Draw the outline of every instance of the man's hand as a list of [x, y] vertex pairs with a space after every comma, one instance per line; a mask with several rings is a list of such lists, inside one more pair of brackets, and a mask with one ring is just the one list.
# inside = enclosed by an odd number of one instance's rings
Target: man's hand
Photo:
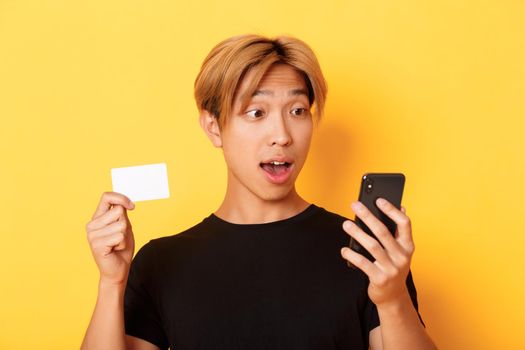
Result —
[[388, 231], [387, 227], [360, 202], [352, 202], [352, 208], [355, 213], [367, 226], [374, 234], [378, 238], [379, 242], [349, 220], [343, 222], [343, 229], [363, 246], [376, 260], [372, 262], [360, 254], [353, 251], [347, 247], [341, 249], [341, 255], [368, 275], [370, 282], [368, 290], [369, 297], [378, 307], [402, 300], [407, 295], [406, 280], [410, 267], [410, 263], [415, 248], [412, 236], [410, 219], [405, 214], [404, 207], [401, 211], [389, 202], [381, 198], [376, 201], [379, 208], [398, 225], [394, 236]]
[[127, 197], [119, 193], [113, 192], [104, 192], [98, 206], [91, 220], [86, 226], [87, 238], [94, 258], [100, 272], [100, 281], [102, 284], [125, 285], [134, 251], [134, 240], [131, 223], [128, 218], [126, 209], [132, 210], [135, 207], [133, 202]]

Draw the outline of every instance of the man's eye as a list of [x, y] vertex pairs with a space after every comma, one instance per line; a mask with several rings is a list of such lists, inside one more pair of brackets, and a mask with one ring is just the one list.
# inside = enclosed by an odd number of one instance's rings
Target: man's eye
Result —
[[263, 116], [263, 111], [259, 109], [254, 109], [252, 110], [251, 110], [246, 113], [249, 117], [254, 118], [258, 118]]
[[305, 108], [293, 108], [291, 112], [293, 115], [300, 116], [305, 115], [307, 113], [307, 109]]

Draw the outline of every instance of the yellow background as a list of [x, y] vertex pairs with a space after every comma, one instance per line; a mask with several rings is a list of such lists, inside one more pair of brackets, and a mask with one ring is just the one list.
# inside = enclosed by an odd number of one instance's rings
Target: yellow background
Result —
[[192, 86], [201, 62], [214, 44], [231, 35], [252, 32], [269, 35], [290, 34], [307, 41], [317, 53], [329, 85], [326, 116], [318, 128], [306, 166], [297, 184], [301, 194], [318, 205], [353, 218], [349, 203], [356, 198], [361, 174], [368, 171], [402, 171], [408, 176], [403, 203], [413, 222], [416, 250], [412, 265], [422, 311], [429, 333], [441, 349], [524, 349], [523, 318], [525, 311], [525, 232], [523, 223], [525, 126], [525, 4], [521, 1], [291, 1], [273, 0], [250, 3], [243, 1], [72, 1], [0, 0], [0, 279], [0, 349], [78, 349], [93, 310], [97, 289], [97, 274], [84, 231], [103, 191], [111, 190], [110, 168], [164, 162], [168, 165], [171, 199], [138, 203], [131, 216], [138, 248], [152, 238], [174, 234], [200, 221], [218, 207], [224, 193], [225, 168], [220, 150], [214, 149], [198, 126]]

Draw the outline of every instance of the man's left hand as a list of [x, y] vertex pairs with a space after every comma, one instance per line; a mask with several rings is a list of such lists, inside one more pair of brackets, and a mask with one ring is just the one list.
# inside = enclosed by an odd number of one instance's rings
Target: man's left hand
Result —
[[410, 263], [415, 248], [412, 236], [411, 223], [403, 206], [400, 210], [386, 200], [379, 198], [376, 203], [381, 210], [397, 224], [396, 232], [393, 236], [384, 224], [375, 216], [359, 201], [352, 203], [352, 208], [357, 217], [361, 219], [374, 234], [378, 240], [367, 234], [353, 222], [348, 220], [343, 223], [343, 229], [367, 250], [376, 260], [372, 262], [362, 255], [346, 247], [341, 249], [342, 256], [368, 275], [370, 281], [368, 292], [370, 299], [379, 307], [403, 299], [407, 294], [406, 280], [410, 267]]

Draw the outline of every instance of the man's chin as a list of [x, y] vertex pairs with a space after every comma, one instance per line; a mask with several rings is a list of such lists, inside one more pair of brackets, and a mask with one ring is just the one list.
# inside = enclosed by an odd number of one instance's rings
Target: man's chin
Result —
[[269, 189], [265, 191], [262, 191], [259, 195], [260, 198], [266, 201], [282, 201], [287, 199], [291, 197], [292, 195], [293, 190], [294, 186], [281, 186], [283, 187]]

